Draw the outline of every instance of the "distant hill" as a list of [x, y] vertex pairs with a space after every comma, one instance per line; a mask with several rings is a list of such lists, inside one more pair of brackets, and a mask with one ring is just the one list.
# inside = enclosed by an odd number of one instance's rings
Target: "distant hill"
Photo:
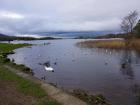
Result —
[[0, 37], [7, 37], [9, 35], [1, 34], [0, 32]]
[[104, 31], [58, 31], [54, 32], [37, 32], [32, 34], [36, 34], [44, 36], [52, 36], [63, 37], [74, 38], [85, 37], [83, 38], [88, 37], [94, 37], [107, 34], [111, 33], [115, 33], [114, 32]]
[[60, 38], [46, 37], [40, 38], [28, 37], [24, 37], [10, 36], [2, 34], [0, 34], [0, 41], [7, 41], [20, 40], [47, 40], [60, 39]]
[[1, 34], [0, 32], [0, 41], [12, 40], [12, 37], [8, 36], [9, 35]]
[[22, 37], [10, 36], [2, 34], [0, 34], [0, 40], [2, 41], [6, 41], [11, 40], [9, 41], [14, 40], [51, 40], [55, 39], [68, 38], [83, 39], [90, 39], [95, 38], [93, 39], [102, 38], [122, 38], [127, 37], [123, 34], [111, 34], [109, 33], [113, 33], [115, 32], [103, 31], [97, 31], [99, 32], [91, 31], [68, 31], [70, 32], [66, 31], [68, 32], [63, 31], [59, 31], [57, 32], [42, 32], [30, 33], [33, 34], [43, 36], [42, 38], [26, 37]]

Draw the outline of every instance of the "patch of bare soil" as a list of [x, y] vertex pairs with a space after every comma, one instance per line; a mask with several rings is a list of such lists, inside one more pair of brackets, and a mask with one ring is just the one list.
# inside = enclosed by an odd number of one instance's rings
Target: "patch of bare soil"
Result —
[[36, 103], [34, 98], [30, 96], [27, 96], [17, 90], [15, 86], [15, 83], [11, 82], [4, 81], [0, 80], [0, 105], [35, 105], [35, 103]]

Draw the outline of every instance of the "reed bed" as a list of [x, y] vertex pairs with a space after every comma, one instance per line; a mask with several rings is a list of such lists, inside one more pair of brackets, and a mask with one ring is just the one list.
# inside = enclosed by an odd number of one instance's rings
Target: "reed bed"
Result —
[[101, 48], [116, 49], [126, 49], [124, 48], [129, 47], [131, 49], [137, 50], [140, 51], [140, 39], [132, 39], [127, 42], [129, 42], [128, 46], [126, 46], [126, 43], [128, 43], [124, 40], [91, 40], [83, 41], [76, 44], [81, 47], [96, 48]]

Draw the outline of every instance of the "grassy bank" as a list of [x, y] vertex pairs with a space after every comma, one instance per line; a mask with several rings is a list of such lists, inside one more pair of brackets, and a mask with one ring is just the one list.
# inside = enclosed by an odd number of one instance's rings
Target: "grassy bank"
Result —
[[[9, 105], [13, 104], [30, 105], [57, 105], [59, 104], [55, 101], [49, 98], [46, 93], [40, 86], [40, 84], [37, 84], [31, 81], [21, 77], [17, 76], [17, 75], [6, 68], [5, 69], [4, 65], [7, 65], [15, 69], [23, 71], [28, 73], [32, 73], [32, 70], [30, 68], [26, 67], [23, 65], [18, 65], [13, 62], [10, 61], [7, 57], [8, 54], [10, 54], [14, 53], [13, 50], [19, 48], [27, 46], [31, 46], [27, 44], [10, 44], [0, 43], [0, 81], [2, 85], [0, 87], [0, 103]], [[7, 93], [7, 94], [4, 93], [8, 92]], [[7, 88], [10, 87], [12, 88]], [[19, 97], [21, 98], [18, 98]]]
[[[86, 40], [88, 41], [84, 41], [77, 43], [78, 46], [92, 48], [102, 48], [117, 49], [122, 49], [126, 48], [126, 42], [123, 40]], [[140, 51], [140, 39], [131, 39], [133, 40], [129, 40], [129, 45], [127, 46], [131, 49]]]
[[[31, 100], [29, 100], [29, 103], [27, 103], [25, 105], [28, 105], [31, 104], [31, 105], [59, 105], [56, 102], [51, 100], [47, 95], [44, 90], [40, 87], [40, 84], [37, 84], [30, 81], [24, 78], [18, 76], [9, 70], [7, 69], [3, 65], [0, 65], [0, 80], [4, 84], [4, 87], [10, 86], [11, 87], [11, 84], [13, 86], [16, 87], [14, 88], [14, 91], [12, 90], [12, 92], [13, 94], [11, 94], [9, 93], [11, 96], [7, 99], [7, 102], [5, 102], [5, 105], [7, 103], [13, 102], [15, 96], [16, 97], [14, 93], [16, 93], [16, 95], [20, 94], [20, 96], [25, 100], [27, 100], [29, 97]], [[6, 96], [7, 94], [4, 93], [3, 95], [1, 91], [4, 91], [4, 90], [0, 90], [0, 93], [1, 93], [0, 97], [8, 97], [8, 96]], [[15, 103], [12, 103], [12, 104], [18, 104], [18, 103], [22, 102], [22, 99], [19, 99], [20, 100], [20, 102], [18, 102], [18, 100], [16, 100], [14, 101]], [[0, 100], [1, 101], [1, 103], [4, 103], [3, 101], [5, 100], [2, 101], [2, 100]], [[9, 90], [10, 88], [7, 91], [11, 91]], [[21, 104], [24, 104], [24, 103], [21, 103]], [[27, 99], [26, 99], [27, 96]], [[18, 103], [15, 102], [18, 102]], [[9, 105], [10, 105], [10, 104]]]
[[8, 58], [7, 60], [7, 55], [9, 54], [13, 54], [14, 53], [13, 50], [19, 48], [27, 46], [31, 46], [28, 44], [12, 44], [0, 43], [0, 63], [4, 62], [3, 63], [10, 61], [9, 60]]
[[0, 52], [3, 53], [10, 53], [14, 51], [12, 50], [19, 48], [27, 46], [31, 46], [28, 44], [10, 44], [4, 43], [0, 43]]
[[16, 69], [18, 69], [24, 72], [33, 74], [32, 70], [29, 68], [23, 65], [18, 65], [14, 63], [14, 59], [11, 63], [10, 59], [7, 58], [8, 53], [9, 54], [13, 54], [14, 52], [12, 51], [18, 48], [24, 47], [31, 46], [30, 44], [14, 44], [0, 43], [0, 63], [3, 64], [1, 63], [6, 64], [7, 64], [15, 68]]

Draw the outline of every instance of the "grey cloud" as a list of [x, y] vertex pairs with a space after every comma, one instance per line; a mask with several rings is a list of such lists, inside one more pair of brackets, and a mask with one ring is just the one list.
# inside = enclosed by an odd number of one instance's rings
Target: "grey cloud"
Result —
[[90, 30], [97, 31], [118, 31], [121, 20], [121, 18], [130, 12], [130, 11], [135, 10], [140, 11], [140, 5], [139, 7], [140, 1], [138, 0], [104, 0], [106, 1], [100, 0], [0, 0], [0, 11], [7, 11], [22, 15], [25, 17], [22, 19], [15, 19], [1, 18], [0, 16], [0, 32], [10, 33], [14, 34], [21, 33], [27, 33], [41, 31], [60, 31], [58, 30], [65, 31], [86, 31]]

